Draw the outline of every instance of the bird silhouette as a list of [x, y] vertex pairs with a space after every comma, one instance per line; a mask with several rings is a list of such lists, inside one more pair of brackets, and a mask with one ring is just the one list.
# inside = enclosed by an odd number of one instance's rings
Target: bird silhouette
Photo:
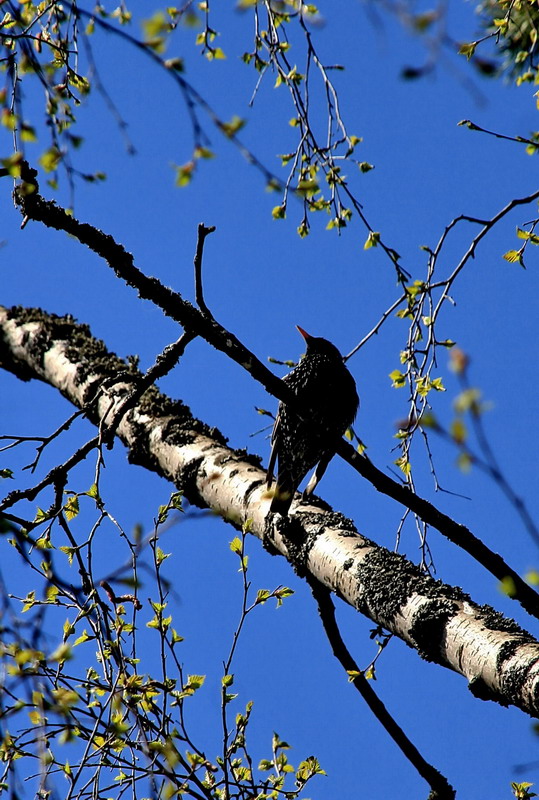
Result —
[[356, 416], [359, 400], [354, 379], [346, 367], [338, 349], [326, 339], [312, 336], [297, 325], [298, 330], [305, 340], [307, 349], [297, 366], [282, 379], [297, 398], [298, 404], [292, 409], [286, 403], [280, 402], [272, 434], [272, 448], [267, 473], [267, 487], [271, 487], [276, 461], [278, 465], [276, 483], [270, 508], [271, 512], [287, 515], [296, 490], [309, 470], [316, 466], [315, 471], [304, 493], [304, 497], [310, 495], [323, 475], [338, 446], [339, 441]]

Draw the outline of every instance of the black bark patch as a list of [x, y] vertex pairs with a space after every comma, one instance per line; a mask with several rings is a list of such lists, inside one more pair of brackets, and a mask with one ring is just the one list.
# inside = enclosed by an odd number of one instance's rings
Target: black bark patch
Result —
[[[504, 666], [504, 662], [517, 653], [520, 646], [528, 641], [528, 637], [516, 637], [515, 639], [504, 644], [498, 656], [497, 665], [498, 669], [503, 671], [503, 695], [510, 699], [510, 703], [521, 706], [522, 702], [522, 698], [525, 693], [524, 687], [527, 682], [530, 671], [535, 671], [536, 664], [538, 659], [517, 663], [510, 667]], [[539, 700], [538, 691], [536, 690], [535, 695], [532, 699], [532, 704], [535, 709], [539, 709]], [[532, 678], [532, 685], [537, 685], [536, 679]]]
[[265, 484], [265, 478], [257, 478], [252, 481], [247, 488], [244, 493], [245, 501], [248, 502], [250, 498], [251, 494], [261, 487], [261, 486]]
[[501, 631], [507, 633], [521, 635], [529, 641], [535, 641], [534, 637], [522, 628], [512, 619], [504, 616], [489, 605], [482, 605], [477, 608], [480, 613], [485, 626], [488, 630]]
[[422, 573], [420, 569], [399, 554], [378, 547], [367, 554], [357, 568], [357, 578], [364, 591], [357, 608], [364, 613], [368, 609], [367, 614], [390, 623], [412, 594], [418, 594], [434, 599], [438, 598], [444, 601], [470, 601], [469, 597], [458, 587], [449, 586]]
[[473, 696], [479, 699], [487, 701], [494, 701], [505, 707], [508, 707], [508, 701], [492, 690], [481, 677], [477, 677], [468, 682], [468, 687]]
[[433, 599], [422, 605], [414, 617], [409, 630], [411, 637], [415, 643], [419, 654], [424, 660], [440, 663], [445, 663], [441, 658], [441, 644], [447, 622], [458, 612], [459, 608], [457, 604], [445, 599]]

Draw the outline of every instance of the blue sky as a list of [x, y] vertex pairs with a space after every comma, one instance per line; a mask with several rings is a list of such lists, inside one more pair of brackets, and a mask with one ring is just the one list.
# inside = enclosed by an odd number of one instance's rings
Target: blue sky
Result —
[[[173, 165], [189, 160], [192, 141], [181, 98], [170, 79], [128, 46], [108, 36], [94, 40], [101, 78], [128, 124], [137, 156], [127, 156], [118, 129], [99, 96], [93, 95], [81, 106], [79, 123], [86, 140], [77, 157], [81, 169], [107, 172], [105, 184], [76, 186], [75, 215], [111, 234], [135, 255], [137, 267], [193, 298], [192, 263], [198, 222], [218, 228], [206, 242], [204, 268], [206, 299], [215, 316], [261, 358], [297, 359], [303, 350], [296, 323], [350, 351], [398, 295], [393, 269], [379, 249], [363, 250], [366, 232], [357, 219], [339, 236], [319, 216], [307, 240], [296, 236], [302, 207], [291, 200], [286, 220], [272, 220], [271, 210], [280, 198], [264, 191], [264, 179], [210, 126], [215, 159], [202, 162], [193, 183], [184, 189], [175, 188]], [[426, 256], [420, 245], [433, 246], [453, 217], [466, 213], [489, 219], [511, 199], [529, 194], [537, 188], [536, 163], [521, 147], [457, 126], [462, 118], [503, 133], [526, 135], [537, 126], [533, 87], [478, 77], [461, 57], [451, 56], [423, 81], [405, 82], [398, 77], [403, 65], [423, 62], [422, 44], [381, 11], [382, 28], [373, 25], [362, 4], [338, 1], [323, 9], [326, 24], [314, 32], [318, 49], [326, 61], [347, 67], [335, 78], [348, 131], [364, 138], [357, 151], [375, 170], [351, 178], [370, 223], [399, 254], [414, 279], [424, 277]], [[280, 609], [264, 607], [249, 621], [235, 666], [241, 703], [254, 698], [253, 745], [254, 758], [267, 757], [273, 729], [293, 745], [292, 764], [314, 752], [329, 775], [310, 785], [307, 797], [426, 797], [426, 788], [353, 692], [328, 649], [309, 590], [282, 559], [270, 557], [254, 539], [248, 546], [253, 587], [287, 584], [296, 592]], [[515, 226], [536, 216], [533, 206], [514, 213], [489, 235], [459, 278], [440, 322], [442, 337], [454, 339], [471, 357], [470, 377], [492, 406], [484, 418], [488, 436], [507, 477], [537, 515], [536, 471], [537, 455], [537, 255], [529, 247], [526, 272], [501, 256], [516, 245]], [[539, 767], [515, 774], [514, 765], [536, 760], [537, 740], [525, 715], [473, 699], [461, 677], [422, 661], [402, 643], [394, 639], [378, 663], [375, 688], [426, 758], [443, 772], [465, 800], [510, 797], [510, 780], [539, 781]], [[140, 354], [142, 369], [178, 334], [177, 327], [115, 279], [106, 265], [76, 242], [32, 223], [22, 231], [6, 185], [0, 198], [3, 271], [1, 303], [40, 306], [54, 313], [72, 313], [119, 355]], [[208, 682], [193, 703], [192, 737], [205, 739], [208, 756], [220, 745], [211, 727], [218, 718], [219, 675], [241, 607], [240, 580], [228, 543], [235, 532], [214, 518], [200, 518], [174, 526], [164, 535], [163, 550], [172, 553], [164, 572], [173, 583], [175, 625], [185, 638], [182, 656], [188, 672], [208, 673]], [[219, 8], [212, 23], [228, 59], [208, 63], [193, 46], [195, 31], [180, 29], [169, 50], [185, 57], [186, 75], [225, 120], [236, 114], [248, 120], [241, 139], [274, 171], [281, 169], [276, 155], [294, 148], [293, 110], [283, 89], [268, 74], [251, 109], [247, 107], [258, 76], [238, 58], [253, 45], [251, 16]], [[250, 436], [265, 423], [253, 407], [275, 408], [276, 402], [236, 366], [203, 342], [195, 340], [176, 369], [159, 384], [163, 391], [188, 403], [195, 415], [223, 430], [234, 447], [246, 447], [267, 459], [269, 447], [266, 435]], [[488, 479], [473, 470], [465, 475], [455, 467], [455, 451], [432, 439], [433, 454], [442, 486], [462, 497], [435, 493], [420, 447], [414, 460], [418, 491], [474, 531], [521, 573], [537, 565], [537, 552], [513, 510]], [[397, 367], [406, 336], [406, 323], [394, 317], [349, 363], [362, 399], [356, 429], [378, 467], [393, 469], [396, 421], [406, 415], [406, 391], [392, 389], [388, 374]], [[336, 459], [319, 488], [321, 496], [353, 519], [361, 533], [392, 548], [402, 509], [376, 492]], [[171, 489], [162, 479], [129, 465], [119, 444], [107, 457], [103, 496], [126, 531], [140, 522], [146, 532]], [[49, 387], [23, 384], [8, 374], [0, 376], [0, 410], [3, 433], [32, 434], [52, 431], [69, 413], [69, 405]], [[429, 539], [439, 579], [460, 585], [478, 601], [491, 603], [534, 632], [534, 623], [498, 591], [495, 580], [432, 530]], [[365, 667], [376, 652], [368, 634], [373, 624], [344, 607], [339, 609], [344, 634], [359, 663]], [[450, 22], [455, 39], [470, 40], [478, 28], [472, 3], [454, 3]], [[444, 359], [438, 364], [447, 392], [434, 398], [436, 414], [448, 424], [459, 385]], [[103, 573], [126, 558], [112, 529], [96, 542], [96, 563]], [[442, 259], [442, 274], [452, 271], [476, 230], [462, 225], [452, 234]], [[91, 428], [82, 422], [44, 456], [43, 470], [90, 436]], [[16, 575], [20, 592], [32, 583], [6, 544], [2, 544], [2, 573]], [[410, 522], [402, 533], [401, 552], [419, 561], [419, 541]], [[4, 463], [16, 471], [29, 460], [29, 451], [3, 453]], [[24, 111], [37, 124], [40, 117], [39, 96], [29, 90]], [[74, 488], [82, 490], [91, 483], [92, 465], [73, 475]], [[26, 153], [34, 162], [43, 148], [39, 142]]]

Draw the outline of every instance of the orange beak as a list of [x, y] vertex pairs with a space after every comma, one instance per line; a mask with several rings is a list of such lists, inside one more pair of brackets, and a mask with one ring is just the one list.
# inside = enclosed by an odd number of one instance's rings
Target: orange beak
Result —
[[312, 336], [299, 326], [296, 326], [297, 329], [302, 336], [305, 340], [307, 343], [309, 339], [313, 338]]

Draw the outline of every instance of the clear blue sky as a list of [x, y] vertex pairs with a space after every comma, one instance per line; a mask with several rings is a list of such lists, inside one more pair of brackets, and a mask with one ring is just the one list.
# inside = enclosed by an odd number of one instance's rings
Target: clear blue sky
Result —
[[[296, 359], [303, 350], [296, 323], [350, 351], [397, 296], [393, 270], [379, 249], [363, 250], [366, 233], [356, 218], [340, 237], [319, 218], [305, 241], [296, 236], [302, 208], [292, 200], [286, 221], [273, 221], [270, 211], [280, 198], [265, 192], [263, 178], [210, 127], [216, 158], [203, 163], [189, 188], [175, 189], [173, 167], [190, 159], [191, 137], [184, 106], [174, 84], [144, 57], [108, 35], [94, 41], [101, 78], [128, 124], [137, 156], [126, 156], [120, 132], [97, 94], [80, 107], [80, 128], [86, 140], [77, 157], [80, 170], [107, 172], [104, 185], [76, 185], [75, 215], [111, 234], [135, 255], [136, 265], [192, 299], [192, 258], [198, 222], [217, 226], [205, 247], [205, 297], [215, 316], [261, 358]], [[323, 59], [346, 66], [335, 78], [348, 131], [364, 138], [358, 155], [376, 168], [352, 179], [370, 222], [399, 253], [412, 278], [424, 278], [426, 256], [420, 245], [434, 246], [446, 225], [461, 213], [490, 218], [511, 199], [529, 194], [537, 187], [536, 162], [520, 146], [457, 127], [465, 117], [486, 128], [524, 136], [537, 127], [534, 88], [480, 78], [460, 56], [446, 56], [431, 75], [415, 83], [399, 79], [401, 66], [425, 60], [421, 44], [381, 11], [382, 27], [374, 25], [362, 4], [338, 1], [324, 7], [325, 25], [314, 32]], [[357, 697], [328, 650], [309, 591], [282, 559], [270, 557], [255, 540], [248, 543], [253, 587], [291, 586], [295, 593], [280, 610], [264, 607], [249, 621], [235, 666], [240, 702], [255, 700], [251, 742], [255, 758], [268, 756], [273, 729], [292, 745], [291, 762], [315, 753], [329, 776], [313, 781], [305, 795], [312, 798], [425, 798], [428, 790]], [[537, 257], [529, 248], [528, 271], [503, 260], [502, 253], [516, 246], [515, 226], [536, 215], [530, 208], [507, 219], [482, 244], [453, 289], [456, 305], [445, 310], [440, 331], [471, 355], [471, 378], [492, 405], [485, 419], [489, 439], [509, 480], [537, 515]], [[444, 773], [464, 800], [494, 800], [510, 797], [510, 780], [539, 781], [539, 767], [515, 774], [514, 766], [537, 759], [537, 740], [525, 715], [473, 699], [462, 677], [425, 662], [395, 639], [378, 662], [376, 689], [428, 761]], [[63, 235], [30, 224], [22, 231], [6, 185], [0, 198], [3, 271], [1, 303], [40, 306], [56, 314], [72, 313], [119, 355], [140, 354], [142, 369], [179, 333], [173, 324], [117, 280], [97, 257]], [[235, 533], [217, 520], [204, 517], [170, 528], [161, 547], [172, 554], [164, 569], [177, 594], [171, 601], [177, 630], [186, 638], [182, 655], [187, 672], [208, 674], [207, 684], [193, 703], [192, 729], [212, 757], [218, 748], [219, 675], [240, 610], [240, 579], [228, 543]], [[247, 108], [257, 77], [238, 57], [253, 46], [251, 15], [219, 9], [212, 20], [227, 60], [209, 63], [194, 49], [195, 31], [180, 29], [169, 53], [185, 57], [186, 75], [225, 120], [236, 114], [248, 120], [241, 138], [274, 171], [281, 169], [275, 155], [293, 149], [295, 132], [287, 123], [293, 113], [284, 89], [273, 89], [274, 76], [266, 76], [252, 109]], [[190, 405], [194, 414], [225, 432], [232, 445], [268, 456], [268, 438], [250, 436], [265, 423], [253, 407], [275, 408], [276, 404], [247, 374], [198, 340], [160, 388]], [[438, 475], [444, 488], [469, 498], [434, 493], [431, 479], [417, 449], [417, 490], [466, 525], [521, 573], [538, 565], [538, 554], [510, 505], [487, 479], [473, 471], [465, 476], [455, 468], [455, 451], [432, 441]], [[406, 394], [393, 389], [387, 374], [399, 366], [399, 351], [405, 346], [406, 324], [394, 317], [350, 363], [362, 400], [356, 429], [379, 468], [393, 467], [395, 422], [406, 415]], [[319, 488], [322, 497], [354, 520], [360, 532], [392, 549], [402, 510], [335, 460]], [[103, 496], [126, 530], [139, 523], [149, 532], [158, 506], [172, 490], [164, 481], [128, 464], [119, 444], [107, 457]], [[51, 389], [20, 383], [8, 374], [0, 376], [1, 433], [34, 434], [50, 432], [69, 412], [68, 404]], [[533, 632], [537, 626], [499, 592], [494, 579], [432, 530], [428, 537], [439, 579], [462, 586], [479, 602], [493, 604]], [[359, 663], [365, 667], [376, 652], [368, 632], [374, 625], [347, 608], [339, 608], [344, 634]], [[451, 26], [455, 39], [470, 40], [478, 28], [472, 3], [452, 3]], [[127, 557], [113, 530], [96, 543], [96, 561], [104, 574]], [[459, 383], [443, 361], [438, 366], [448, 392], [435, 398], [438, 416], [449, 424]], [[451, 270], [467, 247], [472, 229], [462, 227], [452, 237], [445, 252], [442, 272]], [[44, 468], [59, 461], [69, 445], [84, 442], [90, 427], [82, 425], [45, 456]], [[22, 594], [31, 584], [8, 545], [2, 543], [1, 572], [15, 570]], [[403, 531], [400, 550], [413, 560], [419, 560], [418, 536], [411, 521]], [[0, 465], [19, 469], [30, 457], [10, 451]], [[81, 491], [92, 482], [91, 467], [74, 475], [73, 486]], [[40, 96], [28, 93], [26, 115], [38, 121]], [[42, 143], [28, 149], [28, 158], [37, 160]], [[23, 486], [33, 479], [23, 472]]]

